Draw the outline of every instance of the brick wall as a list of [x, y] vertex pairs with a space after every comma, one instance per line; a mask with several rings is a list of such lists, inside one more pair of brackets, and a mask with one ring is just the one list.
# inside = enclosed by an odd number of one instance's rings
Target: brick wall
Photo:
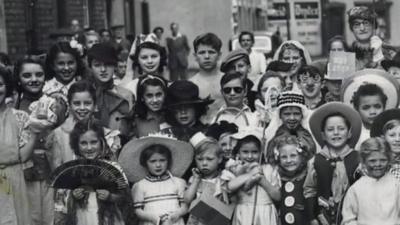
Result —
[[26, 51], [27, 46], [26, 35], [26, 19], [25, 14], [26, 0], [5, 0], [4, 2], [5, 14], [6, 30], [8, 46], [8, 52], [10, 56], [14, 56], [19, 55]]

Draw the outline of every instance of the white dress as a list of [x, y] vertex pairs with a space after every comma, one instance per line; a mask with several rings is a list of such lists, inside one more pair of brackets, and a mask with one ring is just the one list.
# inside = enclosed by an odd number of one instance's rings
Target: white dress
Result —
[[[279, 219], [277, 211], [270, 196], [268, 194], [261, 186], [257, 185], [250, 190], [246, 192], [241, 190], [238, 191], [238, 203], [235, 210], [232, 223], [234, 225], [252, 225], [252, 217], [254, 208], [254, 204], [256, 189], [258, 189], [257, 200], [255, 211], [254, 225], [279, 225]], [[264, 175], [269, 182], [275, 186], [280, 186], [280, 181], [278, 171], [271, 166], [267, 164], [262, 166]]]

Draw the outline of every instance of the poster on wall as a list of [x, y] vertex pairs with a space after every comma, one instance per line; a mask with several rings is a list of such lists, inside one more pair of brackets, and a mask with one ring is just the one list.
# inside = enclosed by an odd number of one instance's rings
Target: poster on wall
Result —
[[291, 39], [296, 40], [302, 43], [312, 56], [318, 56], [322, 54], [322, 50], [321, 21], [321, 6], [319, 0], [291, 0], [286, 2], [284, 1], [277, 1], [272, 4], [272, 9], [268, 11], [269, 30], [274, 33], [278, 28], [284, 41], [288, 39], [287, 17], [289, 20], [290, 26], [289, 30]]

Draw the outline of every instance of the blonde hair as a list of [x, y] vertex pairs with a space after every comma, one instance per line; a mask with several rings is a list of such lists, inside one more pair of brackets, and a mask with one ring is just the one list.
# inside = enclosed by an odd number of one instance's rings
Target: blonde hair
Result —
[[388, 158], [389, 162], [391, 158], [391, 152], [390, 147], [386, 140], [384, 138], [380, 137], [374, 137], [366, 140], [361, 144], [360, 151], [360, 155], [363, 162], [374, 152], [379, 152], [384, 154]]
[[396, 119], [392, 119], [385, 123], [382, 129], [382, 134], [384, 134], [388, 131], [394, 128], [399, 126], [400, 128], [400, 120]]
[[220, 147], [218, 141], [213, 138], [209, 137], [208, 137], [202, 141], [201, 142], [198, 146], [196, 146], [195, 152], [195, 156], [201, 155], [208, 150], [213, 148], [213, 146], [215, 150], [215, 154], [219, 157], [222, 157], [224, 153]]

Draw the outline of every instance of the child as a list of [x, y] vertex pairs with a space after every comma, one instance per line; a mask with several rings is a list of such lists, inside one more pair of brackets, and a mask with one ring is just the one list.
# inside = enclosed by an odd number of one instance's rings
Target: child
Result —
[[[223, 153], [220, 148], [217, 141], [213, 138], [207, 137], [202, 133], [198, 132], [195, 136], [192, 137], [191, 142], [195, 149], [195, 158], [196, 168], [193, 168], [192, 171], [193, 175], [189, 180], [189, 186], [186, 191], [184, 195], [185, 203], [190, 204], [195, 198], [199, 198], [203, 194], [207, 194], [213, 196], [219, 196], [221, 193], [220, 165], [222, 162], [223, 157]], [[199, 225], [203, 224], [199, 219], [192, 215], [191, 214], [187, 223], [188, 225], [196, 224], [194, 225]]]
[[390, 148], [387, 142], [382, 137], [376, 137], [368, 139], [362, 143], [360, 152], [362, 163], [367, 171], [367, 176], [362, 177], [349, 188], [344, 199], [342, 212], [343, 218], [342, 225], [359, 224], [367, 225], [384, 224], [399, 224], [400, 218], [400, 186], [397, 179], [392, 176], [388, 171], [390, 167]]
[[229, 192], [235, 193], [238, 198], [238, 203], [235, 210], [233, 218], [233, 225], [251, 225], [254, 219], [254, 225], [262, 225], [266, 224], [273, 225], [279, 224], [278, 214], [272, 201], [280, 201], [280, 189], [279, 176], [277, 170], [272, 166], [268, 164], [260, 165], [260, 157], [262, 157], [261, 142], [258, 134], [243, 131], [233, 135], [233, 138], [237, 139], [238, 141], [234, 149], [234, 152], [239, 160], [243, 162], [244, 173], [236, 173], [236, 177], [230, 180], [227, 184], [227, 188]]
[[276, 141], [276, 147], [275, 158], [279, 166], [278, 171], [281, 178], [282, 185], [281, 188], [281, 200], [279, 204], [281, 224], [286, 225], [292, 224], [299, 225], [307, 224], [309, 220], [308, 219], [305, 212], [305, 200], [303, 194], [303, 186], [307, 172], [307, 168], [308, 152], [295, 136], [287, 135], [279, 137]]
[[[68, 199], [68, 211], [66, 224], [71, 225], [124, 225], [123, 216], [118, 204], [125, 199], [123, 190], [105, 189], [100, 189], [96, 190], [91, 187], [86, 185], [81, 187], [74, 189]], [[76, 155], [80, 158], [89, 159], [108, 160], [111, 158], [112, 154], [105, 141], [103, 128], [100, 123], [94, 120], [86, 120], [76, 124], [70, 136], [70, 145]], [[119, 166], [114, 163], [113, 166]]]
[[184, 142], [165, 136], [157, 135], [159, 136], [150, 136], [132, 140], [126, 144], [121, 153], [119, 161], [127, 174], [129, 181], [135, 183], [132, 189], [132, 194], [134, 202], [135, 213], [139, 219], [139, 225], [156, 225], [160, 224], [165, 225], [184, 225], [183, 217], [187, 212], [187, 205], [184, 201], [183, 197], [186, 184], [184, 180], [180, 178], [189, 166], [193, 155], [193, 147], [188, 143]]
[[231, 143], [231, 135], [238, 132], [238, 128], [234, 123], [230, 123], [226, 121], [222, 121], [219, 123], [215, 123], [210, 125], [207, 130], [206, 135], [207, 136], [211, 137], [217, 140], [220, 147], [223, 152], [224, 158], [226, 160], [233, 158], [232, 153], [233, 147]]
[[[168, 111], [166, 115], [166, 119], [171, 127], [167, 128], [165, 131], [174, 135], [178, 140], [187, 141], [197, 132], [203, 132], [206, 130], [206, 126], [200, 121], [200, 117], [206, 113], [208, 108], [206, 107], [214, 101], [210, 98], [202, 99], [199, 96], [199, 90], [198, 86], [193, 83], [189, 81], [183, 80], [173, 82], [168, 88], [167, 93], [168, 98], [167, 99]], [[186, 95], [182, 95], [183, 92]]]
[[343, 197], [348, 187], [356, 180], [355, 173], [359, 163], [359, 157], [358, 153], [352, 149], [357, 142], [361, 131], [361, 120], [358, 113], [346, 104], [337, 102], [332, 102], [324, 105], [319, 108], [311, 115], [309, 123], [312, 134], [322, 148], [309, 162], [307, 175], [304, 184], [304, 195], [306, 202], [307, 215], [310, 220], [311, 224], [318, 224], [318, 219], [321, 224], [339, 224], [341, 219], [338, 212]]
[[390, 109], [382, 113], [375, 119], [371, 129], [371, 137], [383, 137], [388, 143], [390, 147], [391, 159], [390, 173], [394, 175], [400, 181], [400, 109]]

